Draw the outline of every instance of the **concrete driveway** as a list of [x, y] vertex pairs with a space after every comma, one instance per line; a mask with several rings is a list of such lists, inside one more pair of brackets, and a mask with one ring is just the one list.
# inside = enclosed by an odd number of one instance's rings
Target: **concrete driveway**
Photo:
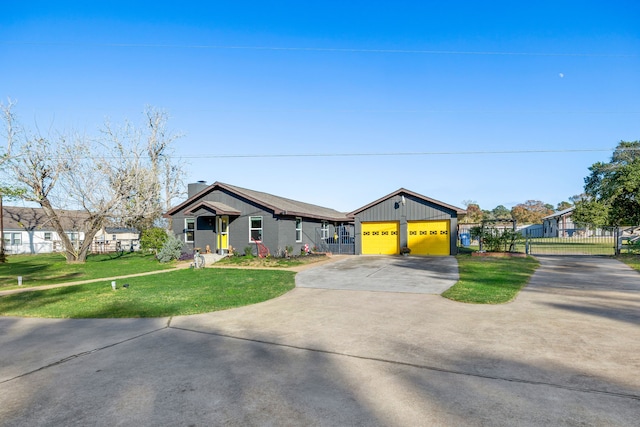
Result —
[[207, 314], [164, 319], [96, 320], [55, 320], [0, 318], [0, 426], [170, 425], [187, 426], [218, 425], [370, 425], [573, 426], [578, 425], [637, 426], [640, 409], [640, 274], [609, 258], [540, 257], [542, 265], [527, 288], [510, 304], [495, 306], [457, 304], [432, 294], [378, 292], [299, 288], [279, 298], [253, 306]]
[[381, 256], [350, 256], [335, 262], [302, 271], [296, 275], [296, 286], [308, 288], [366, 291], [399, 292], [435, 294], [440, 294], [458, 281], [458, 266], [455, 257], [403, 257]]

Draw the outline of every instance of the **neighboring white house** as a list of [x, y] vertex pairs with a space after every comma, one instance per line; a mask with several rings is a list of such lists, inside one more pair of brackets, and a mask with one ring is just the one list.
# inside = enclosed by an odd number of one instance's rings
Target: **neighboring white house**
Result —
[[571, 206], [571, 208], [556, 212], [543, 218], [543, 237], [571, 237], [577, 228], [572, 219], [572, 215], [575, 208]]
[[[62, 241], [42, 208], [15, 207], [4, 206], [2, 211], [3, 216], [5, 252], [12, 254], [33, 254], [57, 252], [62, 250]], [[73, 242], [80, 243], [84, 238], [84, 225], [86, 216], [85, 212], [67, 210], [59, 211], [61, 221], [66, 233]]]
[[[13, 207], [3, 206], [3, 216], [5, 252], [11, 254], [36, 254], [58, 252], [64, 250], [61, 239], [42, 208]], [[125, 228], [105, 227], [95, 237], [91, 252], [111, 252], [119, 250], [139, 250], [139, 234], [136, 230]], [[87, 213], [83, 211], [63, 210], [58, 210], [60, 220], [66, 233], [74, 244], [80, 245], [85, 237]]]
[[136, 251], [140, 249], [139, 242], [140, 234], [137, 230], [132, 228], [106, 227], [97, 233], [94, 239], [93, 252], [103, 252], [126, 251]]

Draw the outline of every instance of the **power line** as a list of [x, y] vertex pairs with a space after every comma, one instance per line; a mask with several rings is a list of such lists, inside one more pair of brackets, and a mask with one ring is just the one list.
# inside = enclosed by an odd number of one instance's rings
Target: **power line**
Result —
[[612, 54], [590, 53], [586, 52], [580, 53], [523, 52], [508, 51], [504, 52], [498, 51], [467, 51], [445, 50], [399, 49], [380, 49], [346, 48], [306, 47], [249, 46], [194, 44], [158, 44], [136, 43], [91, 43], [69, 42], [7, 41], [0, 41], [0, 44], [9, 45], [60, 46], [89, 47], [145, 48], [180, 49], [236, 50], [273, 51], [314, 52], [357, 53], [407, 54], [438, 55], [464, 55], [487, 56], [531, 56], [570, 57], [637, 57], [637, 54]]
[[[485, 150], [463, 151], [430, 151], [408, 152], [388, 152], [334, 153], [302, 153], [282, 154], [276, 153], [270, 154], [266, 153], [258, 154], [210, 154], [164, 155], [163, 158], [174, 159], [217, 159], [250, 158], [264, 159], [271, 158], [326, 158], [369, 157], [390, 157], [413, 156], [452, 156], [475, 155], [509, 155], [532, 154], [561, 154], [584, 153], [609, 152], [617, 151], [640, 152], [640, 148], [628, 147], [626, 148], [604, 148], [582, 149], [546, 149], [524, 150]], [[119, 156], [95, 155], [103, 160], [117, 159], [147, 159], [149, 156]], [[73, 160], [90, 159], [95, 157], [90, 156], [72, 157], [61, 156], [57, 157], [51, 157], [51, 159]], [[26, 155], [20, 154], [15, 156], [17, 159]]]
[[[560, 154], [573, 153], [606, 152], [610, 152], [616, 150], [612, 148], [603, 149], [559, 149], [521, 150], [452, 151], [424, 152], [401, 152], [379, 153], [310, 153], [280, 154], [214, 154], [175, 156], [175, 158], [186, 159], [191, 159], [204, 158], [208, 159], [223, 158], [293, 158], [316, 157], [381, 157], [404, 156], [433, 156], [474, 155], [522, 154], [529, 154], [538, 153], [547, 154], [556, 153]], [[620, 151], [639, 151], [640, 149], [631, 148], [627, 148]]]

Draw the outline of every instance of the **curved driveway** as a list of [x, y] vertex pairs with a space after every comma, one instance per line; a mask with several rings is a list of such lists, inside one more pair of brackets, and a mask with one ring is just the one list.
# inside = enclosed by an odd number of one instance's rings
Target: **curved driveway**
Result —
[[640, 274], [609, 258], [540, 257], [542, 266], [514, 302], [497, 306], [459, 304], [432, 294], [298, 288], [279, 298], [257, 305], [227, 311], [169, 319], [81, 320], [0, 319], [0, 425], [329, 425], [582, 425], [637, 426], [640, 410]]

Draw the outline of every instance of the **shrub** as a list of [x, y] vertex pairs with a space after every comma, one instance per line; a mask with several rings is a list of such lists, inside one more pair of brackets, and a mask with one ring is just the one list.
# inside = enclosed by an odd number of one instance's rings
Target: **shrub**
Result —
[[500, 229], [492, 227], [479, 227], [473, 227], [470, 231], [471, 236], [475, 239], [480, 239], [482, 242], [482, 249], [491, 252], [510, 252], [514, 250], [517, 243], [522, 239], [522, 235], [520, 232], [509, 229]]
[[244, 248], [244, 255], [248, 257], [252, 257], [253, 255], [253, 248], [250, 246], [248, 246]]
[[172, 234], [167, 237], [167, 239], [162, 247], [156, 256], [157, 259], [161, 262], [169, 262], [173, 260], [180, 259], [184, 245], [184, 243], [174, 235]]
[[161, 249], [169, 237], [165, 229], [157, 227], [153, 227], [142, 231], [140, 239], [140, 245], [142, 250], [151, 252], [152, 251], [156, 253]]

